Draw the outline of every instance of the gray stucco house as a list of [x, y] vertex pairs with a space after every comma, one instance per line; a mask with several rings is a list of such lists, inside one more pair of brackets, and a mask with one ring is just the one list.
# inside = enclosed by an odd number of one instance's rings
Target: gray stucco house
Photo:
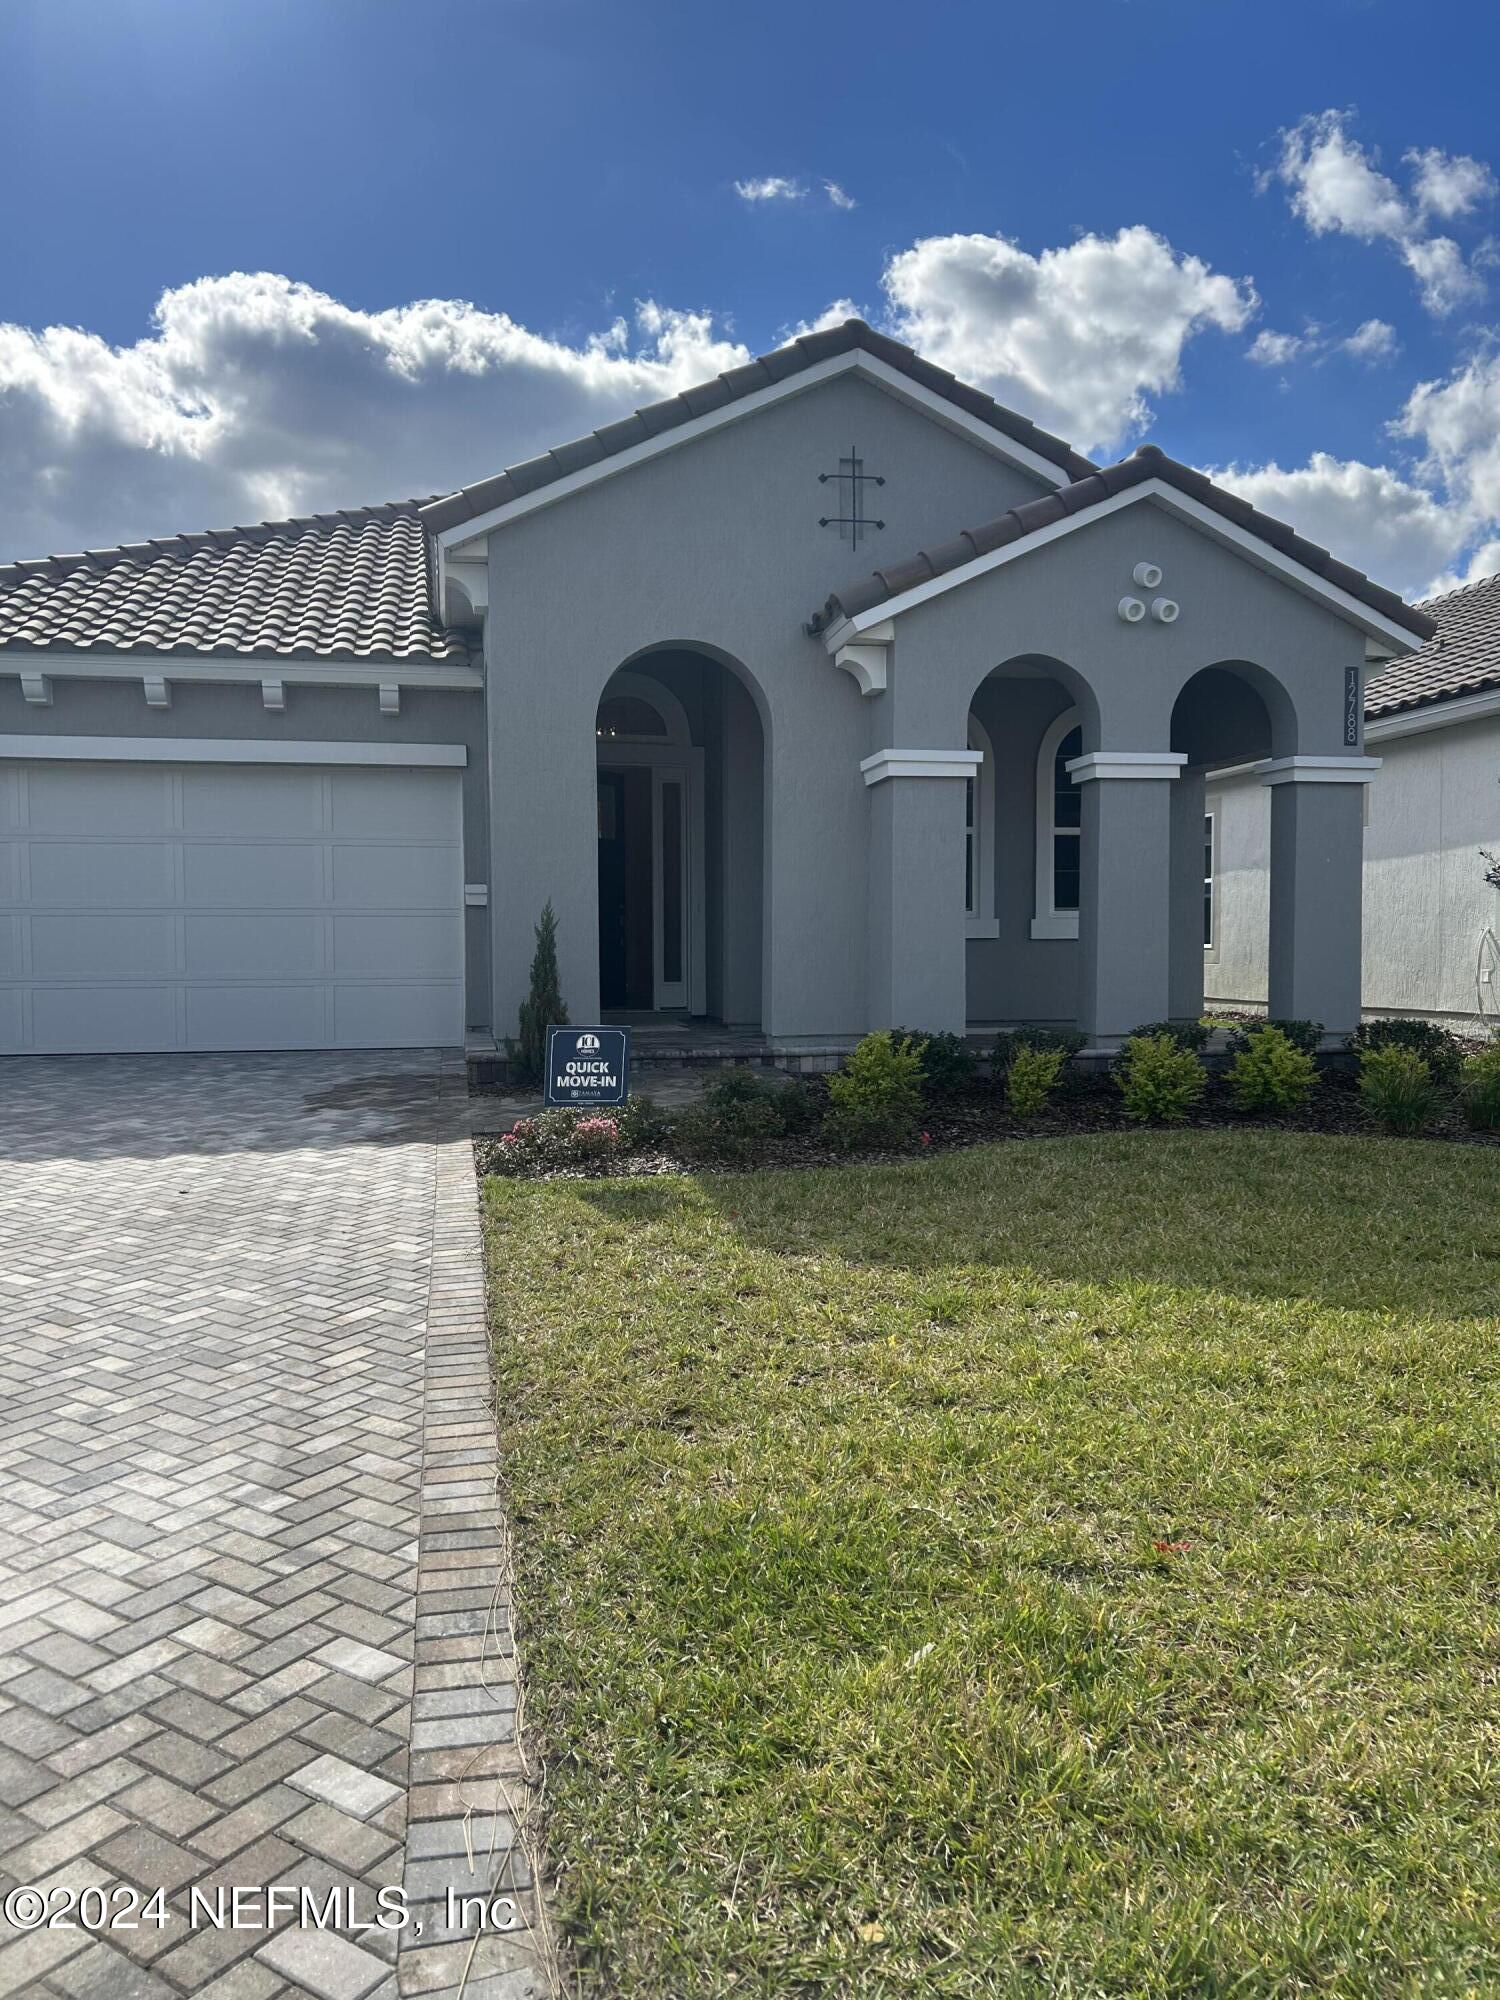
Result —
[[563, 984], [572, 1015], [689, 1016], [762, 1032], [781, 1051], [836, 1047], [881, 1024], [959, 1030], [1016, 1021], [1077, 1023], [1101, 1045], [1148, 1018], [1198, 1013], [1203, 997], [1204, 773], [1249, 762], [1268, 795], [1268, 993], [1273, 1010], [1347, 1029], [1359, 1015], [1365, 675], [1417, 650], [1434, 629], [1428, 616], [1152, 447], [1105, 469], [863, 324], [851, 320], [464, 490], [436, 499], [13, 564], [0, 571], [0, 1048], [11, 1052], [450, 1044], [512, 1029], [542, 904], [558, 910]]
[[[1423, 603], [1437, 630], [1420, 650], [1381, 669], [1365, 690], [1365, 743], [1382, 760], [1379, 778], [1367, 793], [1363, 905], [1363, 1000], [1367, 1015], [1416, 1015], [1466, 1033], [1500, 1033], [1500, 590], [1499, 575]], [[1267, 1000], [1270, 820], [1255, 771], [1242, 765], [1208, 773], [1205, 794], [1205, 981], [1208, 998], [1217, 1004], [1256, 1007]]]

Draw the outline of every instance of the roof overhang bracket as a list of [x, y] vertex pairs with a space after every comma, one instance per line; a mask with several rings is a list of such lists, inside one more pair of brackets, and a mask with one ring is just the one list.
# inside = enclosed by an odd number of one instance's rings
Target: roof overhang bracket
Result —
[[889, 680], [889, 658], [895, 635], [894, 622], [887, 620], [858, 633], [845, 621], [828, 635], [827, 643], [835, 665], [851, 674], [863, 696], [870, 697], [885, 691]]

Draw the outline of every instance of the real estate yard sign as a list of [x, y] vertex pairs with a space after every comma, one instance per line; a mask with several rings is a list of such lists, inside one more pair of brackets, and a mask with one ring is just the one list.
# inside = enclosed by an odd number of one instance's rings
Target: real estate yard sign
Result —
[[629, 1031], [621, 1028], [553, 1026], [548, 1029], [545, 1098], [546, 1106], [620, 1106], [626, 1101], [628, 1085]]

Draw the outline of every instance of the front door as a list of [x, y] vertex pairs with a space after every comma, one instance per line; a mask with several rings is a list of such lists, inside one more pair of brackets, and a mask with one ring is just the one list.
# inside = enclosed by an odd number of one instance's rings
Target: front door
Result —
[[688, 966], [689, 957], [688, 916], [690, 898], [688, 858], [688, 776], [683, 768], [660, 766], [653, 768], [653, 928], [654, 934], [653, 971], [656, 1009], [686, 1009], [689, 1001]]
[[690, 1008], [692, 955], [691, 780], [687, 766], [632, 762], [621, 767], [601, 766], [597, 777], [600, 982], [602, 1008], [619, 1011], [681, 1011]]

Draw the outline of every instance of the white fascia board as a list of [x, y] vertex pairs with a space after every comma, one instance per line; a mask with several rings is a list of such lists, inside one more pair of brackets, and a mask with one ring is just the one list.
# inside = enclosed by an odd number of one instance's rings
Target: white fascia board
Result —
[[481, 691], [484, 677], [477, 668], [426, 664], [312, 662], [273, 657], [261, 659], [244, 656], [214, 658], [158, 654], [26, 653], [0, 651], [0, 675], [45, 673], [56, 678], [84, 680], [130, 680], [152, 677], [171, 683], [197, 682], [257, 685], [268, 679], [289, 685], [377, 687], [386, 684], [444, 690]]
[[887, 621], [1129, 506], [1152, 500], [1307, 596], [1328, 606], [1367, 634], [1386, 642], [1395, 654], [1404, 655], [1418, 651], [1425, 642], [1332, 583], [1160, 478], [1153, 477], [869, 608], [844, 621], [856, 634], [875, 622]]
[[119, 762], [386, 766], [434, 768], [464, 768], [469, 755], [465, 745], [414, 743], [401, 744], [303, 740], [275, 742], [254, 739], [81, 736], [0, 734], [0, 759]]
[[1410, 711], [1399, 711], [1367, 719], [1365, 726], [1365, 741], [1399, 738], [1500, 715], [1500, 686], [1470, 696], [1447, 698]]
[[1072, 476], [1059, 465], [901, 373], [884, 360], [859, 348], [827, 359], [557, 479], [475, 517], [435, 532], [439, 551], [454, 553], [510, 522], [568, 498], [581, 491], [848, 373], [873, 383], [998, 458], [1037, 477], [1050, 489], [1069, 483]]

